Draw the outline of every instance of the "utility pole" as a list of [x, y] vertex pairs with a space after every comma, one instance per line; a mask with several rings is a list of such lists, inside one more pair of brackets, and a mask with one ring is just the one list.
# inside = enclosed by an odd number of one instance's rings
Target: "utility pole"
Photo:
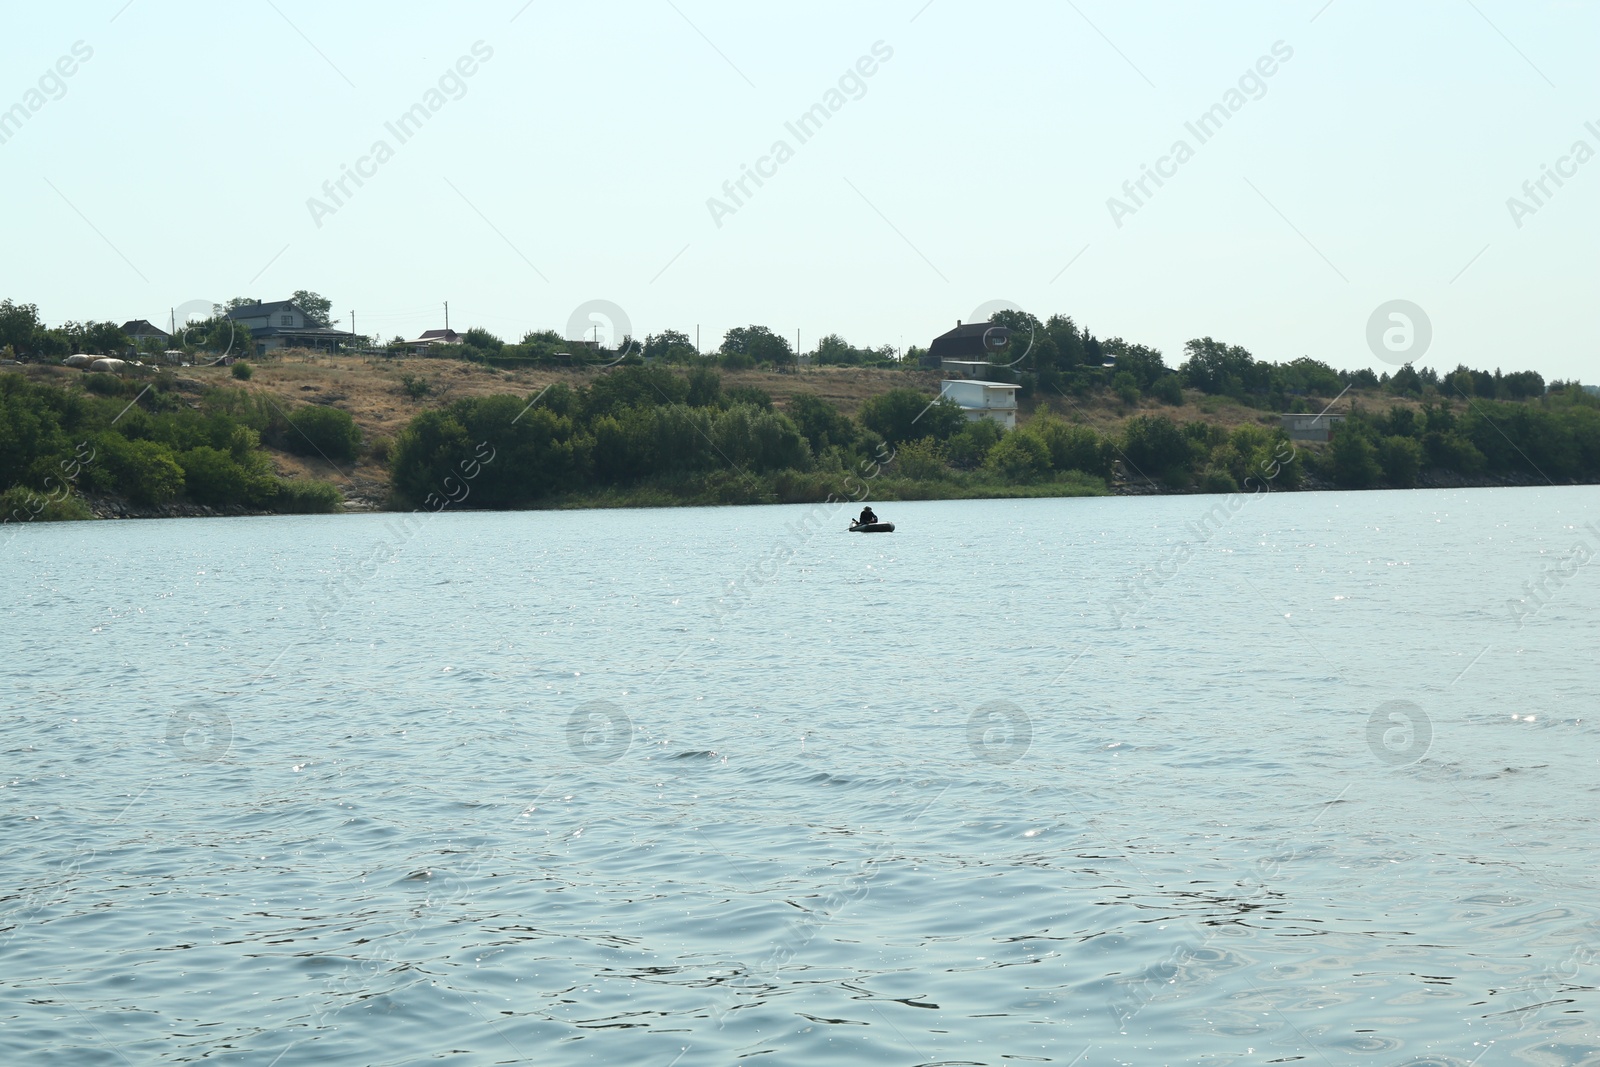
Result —
[[352, 335], [356, 334], [356, 314], [353, 308], [350, 313], [351, 315], [351, 331]]
[[695, 345], [698, 356], [701, 352], [700, 347], [700, 325], [696, 323], [696, 330]]
[[449, 318], [448, 301], [444, 301], [445, 328], [448, 334], [449, 328]]

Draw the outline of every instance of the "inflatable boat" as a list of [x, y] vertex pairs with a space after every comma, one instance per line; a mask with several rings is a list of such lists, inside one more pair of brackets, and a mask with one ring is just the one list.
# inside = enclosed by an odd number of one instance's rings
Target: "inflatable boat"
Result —
[[873, 533], [893, 533], [895, 529], [894, 523], [879, 522], [863, 524], [853, 519], [850, 526], [850, 532]]

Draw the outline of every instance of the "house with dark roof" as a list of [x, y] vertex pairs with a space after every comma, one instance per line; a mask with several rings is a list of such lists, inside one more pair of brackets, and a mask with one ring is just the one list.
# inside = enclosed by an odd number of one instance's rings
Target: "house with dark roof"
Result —
[[1005, 347], [1008, 341], [1006, 327], [989, 321], [965, 324], [958, 321], [956, 328], [934, 339], [930, 345], [929, 358], [938, 360], [940, 368], [954, 377], [978, 380], [984, 376], [984, 369], [989, 367], [991, 355]]
[[355, 335], [350, 332], [315, 325], [301, 308], [291, 300], [241, 306], [227, 313], [227, 319], [249, 328], [257, 356], [286, 347], [333, 351], [353, 340]]
[[121, 326], [121, 330], [130, 340], [135, 350], [142, 350], [147, 346], [143, 343], [147, 340], [158, 342], [160, 351], [171, 347], [171, 335], [143, 319], [126, 322]]

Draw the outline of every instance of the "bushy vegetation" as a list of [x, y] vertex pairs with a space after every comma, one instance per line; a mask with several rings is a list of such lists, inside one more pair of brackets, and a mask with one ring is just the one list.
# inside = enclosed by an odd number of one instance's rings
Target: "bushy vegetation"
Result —
[[1454, 406], [1439, 400], [1424, 401], [1420, 409], [1396, 405], [1382, 414], [1357, 411], [1336, 427], [1329, 448], [1312, 459], [1314, 467], [1341, 488], [1362, 488], [1380, 484], [1401, 488], [1416, 485], [1420, 471], [1435, 470], [1466, 476], [1522, 476], [1559, 483], [1600, 480], [1600, 400], [1571, 385], [1531, 403], [1481, 400]]
[[873, 493], [904, 498], [1040, 492], [1104, 492], [1114, 447], [1091, 430], [1048, 418], [1036, 420], [1028, 432], [1007, 434], [991, 421], [969, 422], [958, 408], [913, 389], [892, 390], [869, 401], [855, 420], [821, 397], [798, 392], [780, 412], [765, 391], [724, 388], [715, 372], [700, 366], [682, 374], [660, 365], [618, 366], [576, 391], [560, 383], [528, 399], [508, 396], [466, 399], [416, 417], [397, 440], [393, 453], [394, 486], [400, 499], [414, 506], [517, 507], [556, 503], [575, 498], [659, 503], [797, 501], [860, 497], [867, 481], [878, 480]]
[[351, 415], [342, 409], [318, 405], [307, 405], [287, 416], [287, 429], [279, 432], [284, 449], [299, 455], [319, 456], [330, 461], [350, 461], [356, 458], [361, 441], [361, 434]]
[[162, 387], [168, 380], [157, 377], [154, 388], [134, 390], [114, 377], [105, 376], [117, 389], [90, 388], [97, 376], [85, 375], [83, 390], [32, 383], [19, 374], [0, 374], [0, 488], [9, 506], [1, 520], [85, 517], [84, 495], [110, 495], [147, 508], [180, 502], [258, 510], [335, 510], [340, 498], [333, 486], [278, 479], [260, 445], [264, 432], [282, 433], [290, 423], [271, 403], [237, 390], [214, 390], [196, 411]]

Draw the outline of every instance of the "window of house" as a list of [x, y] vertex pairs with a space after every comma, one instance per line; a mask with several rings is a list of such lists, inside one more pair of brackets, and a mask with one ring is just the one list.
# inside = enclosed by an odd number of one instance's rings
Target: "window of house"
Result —
[[293, 327], [293, 314], [286, 313], [281, 315], [280, 320], [280, 325], [284, 327]]

